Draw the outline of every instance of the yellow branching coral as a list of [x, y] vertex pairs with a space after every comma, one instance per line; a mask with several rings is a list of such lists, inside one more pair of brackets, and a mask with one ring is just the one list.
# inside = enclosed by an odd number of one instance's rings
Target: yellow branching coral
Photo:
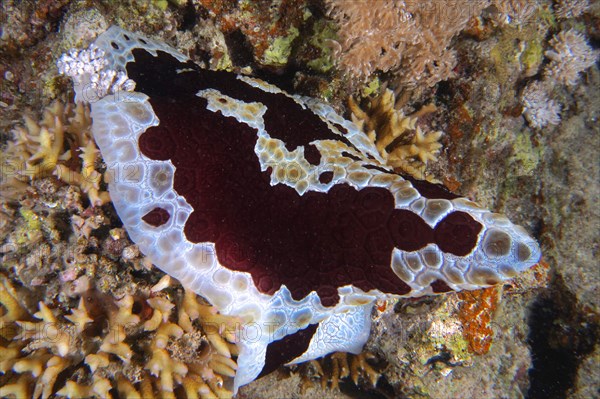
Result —
[[187, 290], [184, 297], [182, 306], [179, 314], [180, 320], [179, 324], [183, 326], [189, 326], [186, 319], [193, 320], [199, 320], [204, 330], [206, 331], [208, 339], [216, 351], [223, 356], [229, 358], [233, 355], [238, 355], [237, 348], [233, 343], [236, 343], [237, 324], [232, 323], [232, 318], [217, 314], [216, 309], [205, 304], [198, 302], [197, 297], [193, 292]]
[[174, 379], [178, 376], [183, 377], [187, 375], [188, 370], [184, 363], [172, 359], [168, 352], [162, 348], [154, 351], [151, 359], [145, 367], [150, 371], [152, 375], [160, 378], [160, 387], [165, 392], [173, 393], [174, 383]]
[[[366, 352], [356, 355], [347, 353], [337, 352], [318, 360], [311, 361], [308, 366], [312, 368], [312, 373], [303, 373], [307, 376], [303, 380], [302, 389], [303, 393], [308, 387], [312, 386], [315, 380], [320, 381], [320, 385], [324, 390], [328, 386], [333, 389], [339, 388], [340, 379], [349, 378], [358, 386], [360, 378], [366, 380], [374, 387], [382, 374], [367, 361], [375, 358], [371, 353]], [[307, 375], [312, 374], [312, 378]]]
[[72, 314], [64, 317], [71, 322], [75, 327], [75, 331], [78, 333], [82, 333], [84, 330], [87, 324], [94, 321], [88, 315], [87, 309], [86, 309], [84, 300], [80, 299], [78, 308], [72, 310]]
[[352, 119], [367, 135], [375, 144], [379, 152], [389, 166], [416, 178], [435, 181], [424, 172], [428, 161], [435, 161], [442, 146], [439, 140], [442, 135], [441, 131], [425, 133], [416, 124], [419, 116], [435, 111], [435, 106], [431, 105], [423, 107], [420, 111], [412, 115], [406, 116], [400, 110], [396, 109], [396, 102], [394, 93], [386, 88], [379, 96], [369, 99], [364, 107], [360, 107], [353, 98], [349, 98], [349, 107]]
[[[0, 325], [2, 332], [6, 332], [5, 328], [10, 326], [11, 324], [28, 316], [28, 312], [20, 303], [17, 299], [17, 293], [10, 283], [2, 276], [0, 276], [0, 313]], [[1, 336], [8, 339], [13, 337]]]
[[111, 396], [109, 392], [112, 387], [109, 380], [95, 375], [93, 378], [93, 382], [91, 386], [82, 385], [72, 381], [67, 381], [64, 387], [59, 390], [56, 394], [58, 396], [72, 398], [88, 398], [93, 397], [106, 398], [110, 398]]
[[2, 163], [3, 173], [1, 185], [3, 195], [16, 198], [28, 185], [28, 181], [52, 175], [69, 184], [79, 187], [89, 198], [93, 205], [99, 205], [110, 201], [108, 193], [100, 189], [102, 175], [95, 169], [99, 153], [91, 134], [91, 122], [89, 104], [66, 104], [56, 101], [44, 110], [41, 120], [37, 122], [28, 116], [24, 116], [24, 124], [13, 129], [13, 140], [7, 143]]
[[[4, 276], [0, 275], [0, 375], [4, 374], [11, 370], [21, 355], [21, 351], [25, 345], [15, 338], [18, 334], [18, 330], [17, 321], [31, 317], [18, 300], [16, 291]], [[6, 392], [11, 392], [15, 394], [21, 390], [27, 391], [27, 387], [30, 383], [25, 379], [20, 379], [9, 387], [5, 385], [0, 390], [0, 396], [4, 397]], [[24, 387], [19, 386], [23, 382]], [[37, 374], [41, 373], [40, 369]]]
[[64, 357], [68, 354], [71, 347], [69, 332], [64, 330], [56, 317], [50, 309], [42, 302], [39, 302], [39, 311], [33, 315], [40, 322], [17, 321], [17, 325], [21, 328], [21, 332], [17, 337], [17, 339], [32, 341], [30, 345], [36, 348], [47, 348], [52, 352]]
[[[234, 358], [238, 354], [235, 342], [235, 331], [239, 322], [235, 319], [217, 314], [211, 306], [202, 302], [195, 294], [177, 287], [167, 293], [162, 291], [170, 286], [169, 281], [163, 280], [151, 290], [151, 296], [127, 295], [118, 301], [102, 296], [103, 305], [94, 307], [91, 314], [85, 302], [98, 293], [88, 291], [75, 308], [63, 313], [59, 308], [51, 309], [45, 302], [39, 302], [36, 313], [28, 311], [17, 299], [16, 291], [8, 281], [0, 275], [0, 321], [2, 328], [0, 338], [0, 397], [17, 397], [48, 398], [54, 396], [71, 398], [110, 397], [115, 390], [127, 398], [181, 397], [205, 399], [212, 398], [232, 398], [232, 392], [228, 388], [237, 367]], [[68, 374], [66, 382], [59, 377], [67, 369], [78, 370]]]
[[124, 341], [127, 336], [125, 329], [122, 325], [112, 325], [109, 333], [105, 337], [99, 349], [100, 352], [104, 352], [108, 354], [112, 354], [118, 357], [126, 364], [130, 362], [133, 352], [129, 344]]
[[31, 379], [32, 378], [25, 374], [19, 377], [17, 381], [0, 387], [0, 396], [4, 397], [27, 398], [31, 397], [30, 389]]
[[43, 372], [36, 380], [32, 397], [37, 398], [41, 397], [42, 399], [49, 398], [52, 394], [54, 385], [60, 373], [70, 365], [70, 360], [57, 356], [53, 356], [45, 363]]

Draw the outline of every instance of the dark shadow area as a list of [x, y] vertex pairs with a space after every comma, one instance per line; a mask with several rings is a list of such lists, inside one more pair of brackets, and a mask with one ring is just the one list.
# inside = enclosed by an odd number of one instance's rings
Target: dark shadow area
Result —
[[568, 290], [561, 278], [557, 278], [550, 289], [541, 295], [531, 306], [528, 324], [531, 329], [527, 341], [531, 351], [533, 365], [529, 371], [530, 385], [526, 399], [557, 399], [567, 397], [567, 393], [575, 384], [578, 369], [581, 363], [594, 349], [599, 337], [600, 328], [598, 315], [584, 309], [578, 304], [575, 295]]

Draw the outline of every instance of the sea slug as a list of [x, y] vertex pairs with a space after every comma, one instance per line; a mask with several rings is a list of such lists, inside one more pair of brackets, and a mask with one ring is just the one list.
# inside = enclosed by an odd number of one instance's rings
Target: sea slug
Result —
[[153, 263], [208, 300], [224, 314], [239, 316], [244, 321], [239, 338], [240, 351], [234, 390], [282, 364], [302, 362], [336, 351], [359, 353], [369, 335], [372, 305], [379, 297], [413, 297], [451, 291], [475, 289], [499, 283], [536, 264], [540, 258], [540, 247], [522, 228], [464, 198], [456, 196], [439, 185], [402, 177], [385, 165], [373, 142], [351, 122], [341, 118], [331, 107], [316, 100], [289, 94], [258, 79], [226, 72], [205, 70], [168, 45], [114, 26], [97, 38], [89, 50], [74, 51], [60, 58], [59, 70], [75, 79], [76, 100], [91, 102], [94, 136], [111, 176], [109, 191], [115, 207], [132, 240]]

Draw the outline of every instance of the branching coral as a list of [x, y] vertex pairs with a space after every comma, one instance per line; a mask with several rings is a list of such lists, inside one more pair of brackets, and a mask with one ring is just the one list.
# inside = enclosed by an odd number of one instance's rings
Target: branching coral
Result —
[[570, 86], [574, 86], [579, 80], [580, 73], [592, 66], [598, 58], [599, 52], [592, 49], [586, 42], [585, 36], [573, 29], [562, 31], [553, 37], [550, 41], [552, 49], [545, 52], [546, 57], [551, 60], [544, 72], [546, 76], [550, 77], [563, 84]]
[[16, 198], [28, 186], [27, 182], [54, 174], [59, 179], [69, 184], [77, 186], [86, 193], [94, 206], [109, 202], [109, 195], [100, 188], [102, 176], [96, 169], [98, 158], [98, 151], [91, 136], [91, 122], [89, 106], [81, 103], [66, 105], [57, 101], [44, 110], [42, 118], [38, 123], [28, 116], [24, 116], [24, 125], [12, 129], [13, 139], [7, 143], [2, 163], [2, 181], [0, 185], [4, 196]]
[[[227, 398], [233, 395], [225, 386], [235, 373], [236, 364], [232, 357], [238, 353], [234, 343], [236, 320], [216, 314], [213, 308], [201, 302], [195, 294], [179, 289], [169, 293], [163, 292], [160, 287], [147, 296], [126, 296], [117, 301], [89, 290], [79, 301], [79, 305], [68, 313], [50, 307], [43, 302], [39, 303], [38, 311], [32, 316], [19, 302], [11, 284], [3, 276], [0, 287], [0, 302], [5, 312], [0, 318], [2, 324], [0, 340], [1, 347], [0, 370], [2, 374], [0, 393], [2, 397], [20, 397], [47, 398], [53, 395], [74, 398], [95, 396], [110, 397], [109, 391], [115, 389], [125, 397], [152, 398], [160, 392], [160, 397]], [[67, 369], [71, 370], [68, 376], [59, 377]]]
[[442, 146], [439, 141], [442, 135], [441, 131], [425, 133], [416, 124], [419, 116], [435, 111], [435, 106], [431, 105], [425, 107], [413, 115], [405, 116], [402, 111], [396, 109], [396, 102], [394, 94], [391, 90], [385, 89], [379, 96], [369, 99], [364, 107], [360, 107], [353, 99], [349, 97], [349, 107], [352, 119], [368, 136], [376, 145], [379, 152], [390, 166], [416, 178], [432, 180], [424, 171], [428, 161], [435, 161], [438, 153]]
[[337, 352], [318, 360], [314, 360], [302, 367], [310, 369], [311, 370], [304, 370], [303, 374], [302, 393], [316, 382], [320, 382], [321, 387], [324, 389], [329, 385], [331, 389], [335, 389], [339, 388], [339, 383], [341, 379], [350, 378], [355, 385], [358, 385], [361, 379], [368, 381], [370, 385], [375, 386], [381, 374], [381, 370], [368, 362], [375, 360], [375, 356], [367, 351], [357, 355], [347, 353]]

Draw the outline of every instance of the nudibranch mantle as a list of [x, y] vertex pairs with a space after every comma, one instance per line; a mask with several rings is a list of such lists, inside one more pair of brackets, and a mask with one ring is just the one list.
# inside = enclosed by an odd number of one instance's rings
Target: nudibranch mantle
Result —
[[399, 176], [383, 163], [373, 143], [355, 125], [338, 115], [331, 107], [313, 99], [291, 95], [258, 79], [201, 68], [170, 46], [114, 26], [97, 38], [90, 49], [62, 56], [58, 70], [74, 78], [77, 101], [90, 101], [94, 136], [111, 176], [108, 188], [115, 207], [132, 240], [154, 264], [208, 300], [224, 314], [238, 316], [244, 322], [239, 337], [240, 352], [234, 390], [281, 365], [302, 362], [336, 351], [359, 353], [369, 335], [372, 307], [377, 298], [414, 297], [450, 291], [477, 289], [509, 279], [538, 262], [541, 252], [535, 240], [505, 217], [489, 211], [438, 186]]

